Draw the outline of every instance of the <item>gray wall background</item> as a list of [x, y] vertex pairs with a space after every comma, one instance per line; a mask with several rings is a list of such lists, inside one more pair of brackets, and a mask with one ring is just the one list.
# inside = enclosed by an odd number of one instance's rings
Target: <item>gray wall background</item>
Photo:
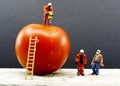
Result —
[[[81, 48], [83, 48], [88, 57], [88, 63], [87, 67], [90, 68], [90, 63], [94, 54], [95, 54], [96, 50], [99, 49], [101, 50], [104, 57], [104, 60], [105, 68], [120, 68], [120, 0], [52, 0], [53, 5], [54, 9], [54, 14], [53, 25], [56, 25], [62, 27], [68, 34], [70, 38], [71, 42], [71, 52], [69, 57], [67, 61], [63, 67], [68, 68], [75, 68], [76, 66], [74, 63], [74, 59], [76, 54], [78, 53]], [[50, 0], [0, 0], [0, 67], [3, 68], [9, 67], [12, 68], [21, 67], [16, 58], [14, 47], [16, 37], [21, 28], [28, 24], [33, 23], [42, 23], [43, 19], [43, 6], [47, 4]]]

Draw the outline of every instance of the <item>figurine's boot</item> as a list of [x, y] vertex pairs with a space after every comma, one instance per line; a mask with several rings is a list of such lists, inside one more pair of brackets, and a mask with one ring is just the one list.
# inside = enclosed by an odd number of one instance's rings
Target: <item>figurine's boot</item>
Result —
[[84, 76], [84, 74], [80, 74], [83, 76]]
[[96, 74], [96, 71], [94, 69], [92, 75]]

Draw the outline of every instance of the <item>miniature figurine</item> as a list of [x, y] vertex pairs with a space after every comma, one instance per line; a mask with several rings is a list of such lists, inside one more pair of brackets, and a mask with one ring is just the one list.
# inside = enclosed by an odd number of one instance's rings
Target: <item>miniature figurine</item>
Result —
[[93, 74], [98, 75], [99, 75], [99, 66], [103, 66], [104, 68], [103, 59], [103, 55], [102, 55], [100, 50], [97, 50], [95, 56], [94, 56], [92, 61], [91, 64], [93, 72], [92, 75], [95, 75]]
[[44, 6], [44, 19], [43, 23], [45, 26], [47, 21], [48, 21], [48, 25], [50, 25], [52, 23], [53, 11], [52, 3], [50, 2], [49, 1], [48, 5]]
[[84, 50], [82, 49], [81, 48], [80, 53], [77, 54], [75, 60], [76, 65], [77, 63], [78, 70], [77, 75], [79, 76], [80, 75], [84, 76], [84, 66], [86, 65], [87, 61], [87, 57], [84, 53]]

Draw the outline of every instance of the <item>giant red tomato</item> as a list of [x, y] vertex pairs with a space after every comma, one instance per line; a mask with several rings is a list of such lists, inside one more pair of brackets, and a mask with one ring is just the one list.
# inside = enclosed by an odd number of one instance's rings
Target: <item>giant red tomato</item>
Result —
[[21, 30], [18, 35], [16, 39], [15, 46], [16, 55], [18, 60], [23, 67], [27, 66], [26, 65], [28, 51], [29, 43], [29, 37], [32, 36], [37, 36], [39, 41], [36, 45], [35, 63], [34, 66], [34, 74], [44, 74], [51, 73], [62, 67], [66, 61], [69, 55], [70, 51], [70, 41], [68, 36], [65, 31], [61, 28], [56, 26], [46, 26], [38, 24], [30, 24], [21, 29]]

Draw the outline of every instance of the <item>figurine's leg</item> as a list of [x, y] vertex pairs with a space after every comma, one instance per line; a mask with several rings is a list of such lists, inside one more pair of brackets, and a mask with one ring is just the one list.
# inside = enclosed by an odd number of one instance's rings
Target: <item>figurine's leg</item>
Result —
[[80, 73], [83, 77], [84, 75], [84, 66], [81, 66], [81, 73]]
[[96, 63], [96, 75], [99, 75], [99, 63]]
[[78, 66], [77, 76], [78, 75], [79, 77], [80, 73], [80, 66]]
[[82, 67], [80, 65], [80, 71], [79, 72], [81, 76], [82, 74]]
[[92, 75], [96, 74], [95, 67], [96, 69], [96, 63], [93, 63], [92, 68], [93, 71]]
[[44, 16], [43, 25], [46, 25], [47, 16], [45, 14]]
[[50, 19], [48, 19], [48, 25], [50, 25]]

